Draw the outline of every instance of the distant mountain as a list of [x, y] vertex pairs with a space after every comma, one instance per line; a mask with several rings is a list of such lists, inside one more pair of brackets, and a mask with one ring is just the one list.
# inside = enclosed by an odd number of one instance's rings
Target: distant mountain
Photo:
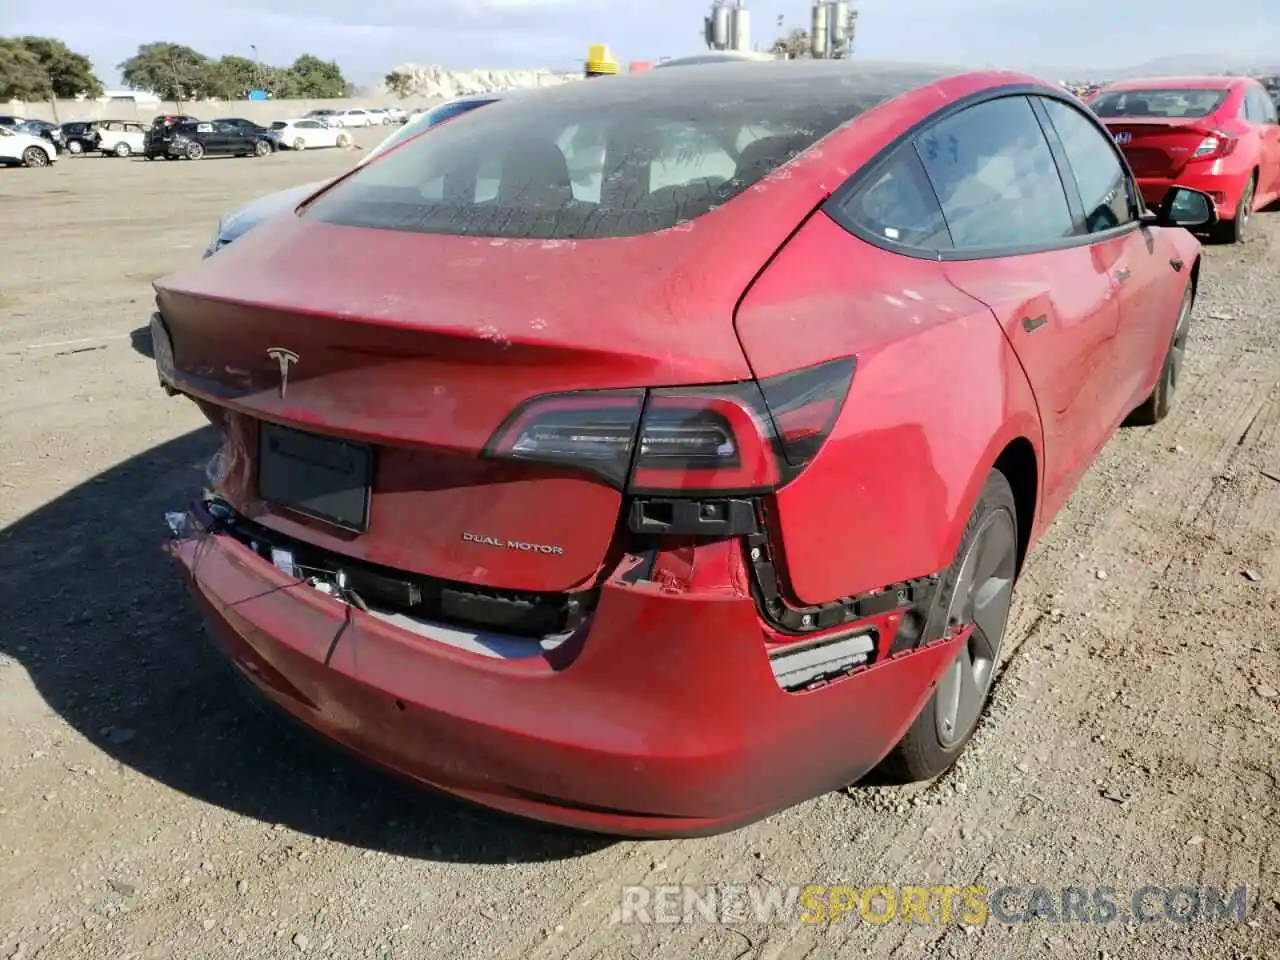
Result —
[[1280, 73], [1280, 56], [1269, 58], [1247, 58], [1234, 55], [1194, 54], [1179, 54], [1159, 57], [1134, 66], [1109, 69], [1054, 66], [1042, 66], [1031, 68], [1031, 72], [1049, 79], [1097, 79], [1101, 80], [1122, 79], [1149, 76], [1188, 76], [1214, 74], [1266, 75]]

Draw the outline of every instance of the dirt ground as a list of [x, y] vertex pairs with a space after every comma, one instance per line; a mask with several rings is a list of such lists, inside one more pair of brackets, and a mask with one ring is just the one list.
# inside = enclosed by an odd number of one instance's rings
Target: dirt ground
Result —
[[[730, 835], [695, 841], [614, 843], [499, 819], [460, 804], [411, 793], [277, 725], [240, 696], [187, 603], [176, 572], [161, 555], [162, 513], [198, 491], [211, 442], [193, 405], [159, 391], [144, 331], [154, 279], [197, 258], [221, 212], [264, 192], [338, 173], [356, 154], [320, 151], [266, 158], [167, 163], [90, 158], [58, 162], [55, 169], [0, 171], [0, 488], [0, 960], [38, 958], [504, 957], [561, 958], [1041, 957], [1131, 958], [1280, 956], [1280, 759], [1280, 214], [1259, 214], [1251, 243], [1209, 248], [1183, 387], [1171, 418], [1155, 429], [1121, 431], [1027, 565], [992, 710], [961, 764], [935, 784], [902, 791], [868, 786], [828, 795]], [[1122, 909], [1114, 923], [868, 923], [613, 924], [624, 883], [1112, 886]], [[1129, 892], [1145, 885], [1248, 888], [1248, 922], [1136, 923], [1126, 912]]]

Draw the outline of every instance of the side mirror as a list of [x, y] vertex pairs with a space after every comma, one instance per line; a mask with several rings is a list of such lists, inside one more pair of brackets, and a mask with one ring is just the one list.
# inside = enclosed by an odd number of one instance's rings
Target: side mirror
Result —
[[1143, 222], [1154, 226], [1173, 227], [1181, 227], [1189, 229], [1210, 227], [1218, 222], [1215, 205], [1211, 196], [1205, 192], [1185, 187], [1176, 186], [1169, 190], [1155, 212], [1147, 211], [1142, 218]]

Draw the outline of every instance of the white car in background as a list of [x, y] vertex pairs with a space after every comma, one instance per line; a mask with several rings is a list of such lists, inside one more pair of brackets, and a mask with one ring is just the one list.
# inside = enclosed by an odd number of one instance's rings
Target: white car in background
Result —
[[295, 150], [326, 147], [348, 147], [351, 142], [351, 136], [342, 128], [330, 126], [319, 119], [306, 117], [275, 122], [270, 125], [271, 136], [277, 140], [280, 147]]
[[338, 112], [329, 118], [331, 123], [343, 127], [351, 127], [355, 128], [376, 126], [381, 123], [380, 119], [365, 109], [357, 108], [350, 108]]
[[5, 126], [0, 126], [0, 165], [23, 165], [29, 167], [49, 167], [57, 160], [57, 154], [53, 143], [35, 135], [17, 131]]
[[134, 154], [143, 154], [145, 150], [145, 138], [147, 127], [141, 123], [132, 121], [108, 121], [99, 121], [98, 128], [99, 138], [97, 148], [103, 154], [126, 158]]

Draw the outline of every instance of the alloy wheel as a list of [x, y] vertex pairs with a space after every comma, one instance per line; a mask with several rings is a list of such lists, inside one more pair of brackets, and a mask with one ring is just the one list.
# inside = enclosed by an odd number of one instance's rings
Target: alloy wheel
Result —
[[41, 148], [35, 147], [28, 147], [23, 154], [23, 161], [26, 166], [31, 167], [44, 167], [49, 165], [49, 159], [47, 154]]
[[952, 629], [972, 627], [968, 639], [952, 664], [938, 681], [935, 719], [939, 743], [947, 749], [966, 739], [977, 722], [991, 687], [1011, 604], [1017, 561], [1016, 524], [1008, 510], [1001, 508], [988, 515], [971, 541], [957, 577], [947, 614], [947, 622]]
[[1247, 225], [1251, 219], [1253, 198], [1255, 190], [1254, 184], [1251, 178], [1241, 199], [1241, 206], [1239, 217], [1241, 221], [1242, 227]]

